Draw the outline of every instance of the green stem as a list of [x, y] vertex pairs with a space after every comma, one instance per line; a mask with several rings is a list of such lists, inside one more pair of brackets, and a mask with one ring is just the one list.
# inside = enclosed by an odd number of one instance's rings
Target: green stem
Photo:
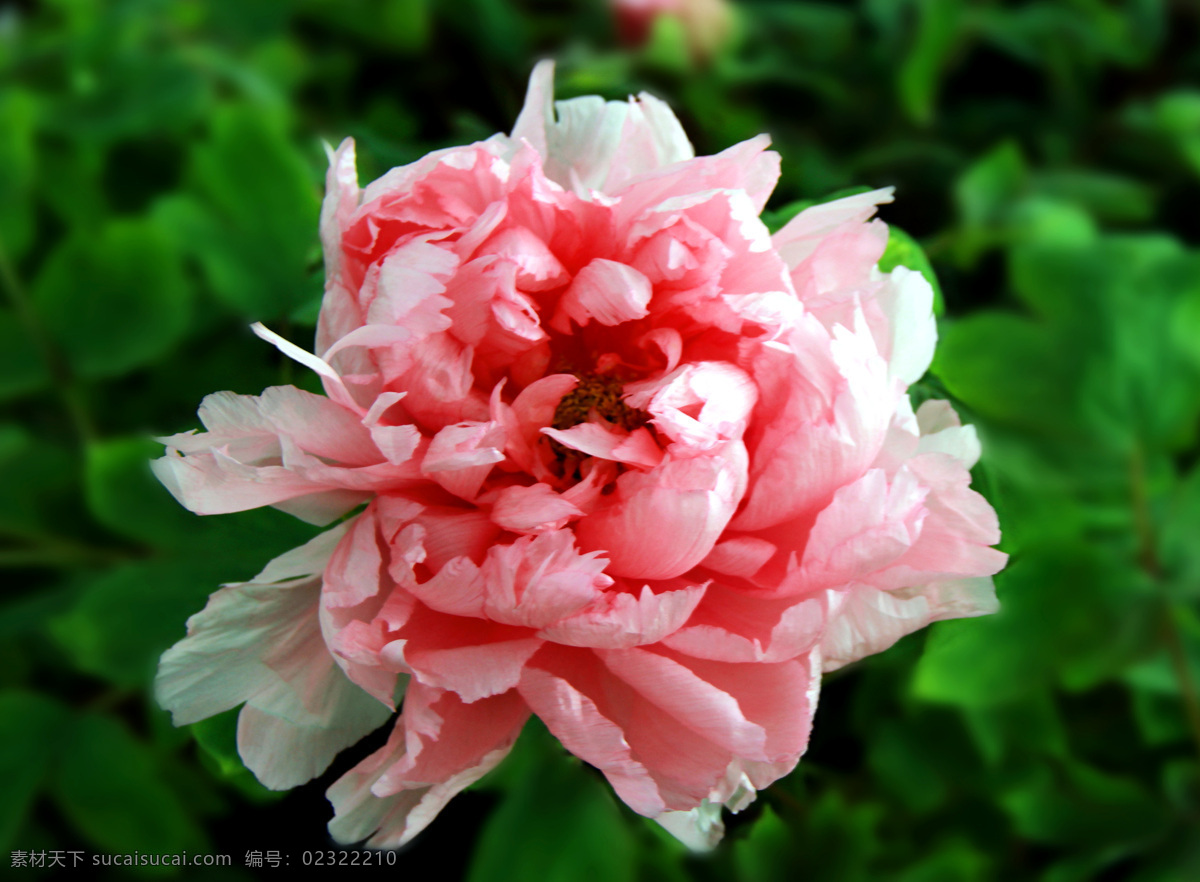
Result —
[[1200, 754], [1200, 701], [1196, 681], [1192, 674], [1184, 645], [1172, 606], [1164, 600], [1163, 613], [1163, 632], [1174, 673], [1179, 685], [1189, 730], [1199, 756]]
[[132, 559], [132, 555], [122, 550], [93, 546], [70, 539], [44, 534], [34, 531], [6, 529], [0, 539], [22, 543], [17, 547], [0, 547], [0, 568], [41, 567], [59, 569], [101, 564], [112, 564]]

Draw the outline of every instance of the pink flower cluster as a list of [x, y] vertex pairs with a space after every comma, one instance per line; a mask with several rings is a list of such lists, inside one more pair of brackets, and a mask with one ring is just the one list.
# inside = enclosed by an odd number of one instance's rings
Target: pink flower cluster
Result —
[[925, 372], [936, 340], [931, 288], [917, 272], [877, 270], [888, 231], [870, 216], [891, 191], [876, 191], [807, 209], [772, 237], [758, 217], [778, 177], [779, 159], [763, 135], [710, 157], [696, 157], [672, 111], [648, 94], [621, 104], [590, 97], [552, 103], [552, 66], [539, 65], [512, 135], [435, 153], [359, 189], [351, 141], [333, 152], [321, 225], [328, 277], [314, 356], [260, 328], [259, 333], [320, 374], [328, 396], [277, 386], [256, 397], [218, 392], [200, 406], [205, 431], [171, 436], [155, 473], [186, 507], [206, 515], [271, 505], [319, 525], [354, 515], [272, 563], [254, 580], [220, 589], [161, 662], [157, 696], [183, 725], [242, 704], [237, 735], [243, 761], [270, 788], [290, 788], [323, 772], [337, 752], [383, 724], [402, 702], [389, 742], [330, 787], [335, 839], [395, 847], [422, 830], [453, 795], [498, 764], [534, 713], [569, 751], [603, 772], [622, 801], [699, 847], [719, 838], [721, 805], [737, 810], [795, 765], [806, 747], [822, 673], [882, 649], [933, 620], [986, 613], [996, 608], [990, 577], [1004, 565], [995, 513], [968, 485], [979, 444], [945, 402], [925, 402], [914, 415], [905, 389]]

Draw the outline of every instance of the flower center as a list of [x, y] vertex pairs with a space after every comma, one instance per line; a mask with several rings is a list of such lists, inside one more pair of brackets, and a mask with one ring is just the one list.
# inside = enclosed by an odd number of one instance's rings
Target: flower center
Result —
[[610, 423], [631, 431], [646, 424], [651, 416], [644, 411], [630, 407], [622, 398], [624, 384], [615, 378], [591, 374], [578, 376], [579, 382], [573, 390], [562, 398], [553, 416], [552, 426], [556, 429], [567, 429], [586, 421], [593, 410]]

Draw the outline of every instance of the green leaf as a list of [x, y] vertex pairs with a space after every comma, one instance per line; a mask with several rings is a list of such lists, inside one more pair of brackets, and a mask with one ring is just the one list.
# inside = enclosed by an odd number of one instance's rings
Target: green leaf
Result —
[[885, 251], [879, 262], [880, 271], [889, 272], [897, 266], [903, 266], [921, 273], [933, 288], [934, 296], [934, 314], [941, 316], [944, 312], [944, 300], [940, 284], [929, 260], [920, 244], [910, 235], [895, 225], [888, 225], [889, 236]]
[[1064, 169], [1060, 170], [1038, 172], [1032, 175], [1031, 188], [1034, 192], [1056, 199], [1073, 202], [1102, 220], [1120, 223], [1138, 223], [1150, 220], [1154, 216], [1156, 195], [1152, 187], [1135, 179], [1105, 171], [1093, 169]]
[[107, 151], [100, 145], [87, 143], [50, 141], [40, 146], [38, 159], [40, 171], [38, 183], [39, 195], [58, 219], [72, 229], [94, 230], [105, 222], [111, 211], [103, 185], [106, 168]]
[[139, 34], [131, 39], [111, 34], [114, 45], [105, 49], [111, 56], [80, 72], [80, 87], [54, 96], [48, 103], [46, 127], [78, 141], [105, 144], [119, 139], [182, 129], [202, 115], [208, 103], [208, 87], [197, 70], [176, 53], [145, 45], [148, 41]]
[[883, 787], [892, 795], [914, 812], [922, 814], [928, 813], [944, 802], [948, 793], [947, 781], [939, 768], [939, 746], [937, 741], [931, 741], [911, 723], [903, 724], [893, 720], [878, 720], [873, 728], [869, 742], [869, 764]]
[[417, 52], [426, 47], [431, 35], [431, 0], [385, 0], [381, 3], [373, 0], [308, 0], [303, 6], [308, 15], [318, 19], [325, 25], [332, 25], [344, 29], [373, 44], [385, 47], [392, 52], [408, 54]]
[[964, 319], [944, 324], [931, 370], [953, 395], [979, 414], [1007, 424], [1044, 433], [1071, 424], [1073, 413], [1077, 410], [1075, 392], [1081, 380], [1082, 368], [1075, 347], [1085, 346], [1087, 341], [1075, 338], [1061, 339], [1052, 327], [1008, 313], [980, 311]]
[[1181, 156], [1195, 174], [1200, 175], [1200, 91], [1182, 89], [1166, 93], [1160, 98], [1154, 108], [1154, 120], [1160, 130], [1173, 140]]
[[1035, 243], [1042, 246], [1078, 247], [1093, 244], [1098, 234], [1096, 222], [1086, 210], [1071, 202], [1039, 195], [1031, 195], [1013, 203], [1008, 214], [1008, 227], [997, 232], [995, 238], [1000, 243]]
[[255, 573], [274, 555], [305, 542], [315, 534], [316, 529], [287, 515], [267, 509], [204, 517], [189, 512], [172, 497], [150, 472], [150, 462], [163, 454], [162, 445], [148, 439], [134, 437], [93, 442], [87, 447], [85, 487], [89, 507], [98, 521], [121, 536], [175, 552], [182, 556], [224, 561], [227, 568], [225, 582], [248, 568]]
[[1007, 703], [963, 708], [965, 721], [980, 751], [989, 763], [995, 765], [1017, 752], [1039, 756], [1067, 757], [1068, 752], [1067, 735], [1056, 703], [1049, 689], [1031, 692]]
[[49, 384], [50, 376], [42, 354], [34, 345], [27, 330], [21, 324], [14, 313], [6, 309], [0, 309], [0, 401], [43, 390]]
[[807, 882], [865, 882], [872, 877], [869, 868], [883, 846], [878, 829], [883, 807], [878, 803], [851, 803], [836, 789], [830, 788], [805, 807], [804, 814], [798, 817], [781, 816], [770, 808], [764, 808], [762, 815], [747, 839], [735, 842], [733, 851], [738, 882], [787, 882], [796, 878], [797, 869], [802, 868]]
[[269, 320], [285, 315], [307, 301], [321, 282], [309, 269], [317, 242], [318, 197], [309, 165], [287, 138], [281, 123], [257, 108], [227, 107], [214, 120], [211, 138], [193, 150], [192, 181], [198, 197], [174, 196], [159, 203], [154, 212], [157, 219], [203, 267], [213, 294], [246, 318]]
[[977, 880], [990, 878], [988, 870], [994, 863], [993, 857], [961, 839], [952, 839], [904, 870], [901, 874], [895, 877], [895, 882], [960, 882], [964, 880]]
[[1133, 688], [1131, 701], [1134, 718], [1145, 744], [1154, 747], [1185, 742], [1189, 736], [1189, 728], [1181, 702], [1177, 696], [1168, 696], [1147, 689]]
[[660, 69], [678, 74], [684, 74], [691, 69], [692, 63], [687, 32], [681, 19], [675, 15], [663, 14], [655, 17], [652, 23], [649, 37], [643, 49], [644, 55], [649, 65]]
[[785, 882], [792, 877], [792, 869], [797, 863], [795, 835], [769, 805], [764, 807], [760, 816], [751, 829], [747, 837], [734, 843], [733, 848], [738, 882]]
[[1185, 358], [1189, 360], [1194, 367], [1200, 368], [1200, 287], [1193, 286], [1180, 292], [1170, 323], [1170, 336], [1172, 341]]
[[1195, 813], [1200, 807], [1200, 764], [1193, 759], [1171, 761], [1163, 765], [1163, 790], [1174, 807], [1184, 812]]
[[1158, 553], [1174, 584], [1183, 590], [1194, 592], [1200, 589], [1200, 542], [1196, 541], [1200, 533], [1200, 467], [1194, 466], [1183, 479], [1174, 484], [1163, 514], [1163, 525], [1159, 534]]
[[0, 425], [0, 533], [9, 533], [19, 537], [44, 537], [54, 532], [59, 525], [57, 516], [64, 511], [73, 511], [77, 506], [75, 496], [76, 465], [71, 454], [61, 446], [35, 436], [22, 426], [14, 424]]
[[0, 251], [14, 261], [23, 255], [33, 241], [34, 225], [32, 194], [36, 170], [36, 150], [34, 140], [37, 105], [34, 95], [22, 89], [7, 87], [0, 95], [0, 169], [5, 170], [0, 176], [0, 204], [5, 208], [0, 214]]
[[7, 853], [27, 816], [35, 796], [42, 787], [51, 765], [68, 731], [69, 710], [57, 700], [36, 693], [14, 690], [5, 690], [0, 693], [0, 741], [5, 747], [0, 753], [0, 850]]
[[62, 815], [95, 846], [110, 853], [150, 852], [161, 853], [198, 852], [204, 849], [204, 837], [176, 794], [163, 783], [154, 758], [149, 749], [116, 719], [86, 712], [70, 722], [53, 790]]
[[188, 329], [192, 291], [184, 276], [178, 258], [168, 239], [151, 223], [138, 220], [113, 220], [98, 232], [77, 233], [52, 253], [35, 283], [33, 294], [36, 308], [70, 364], [83, 376], [96, 377], [119, 375], [153, 361], [170, 351]]
[[1012, 817], [1020, 833], [1035, 841], [1065, 846], [1133, 842], [1155, 835], [1167, 821], [1163, 807], [1132, 779], [1108, 774], [1080, 763], [1070, 761], [1040, 768], [1001, 796], [1001, 803]]
[[1025, 161], [1017, 144], [1012, 141], [1005, 141], [983, 156], [964, 173], [955, 184], [954, 195], [964, 223], [969, 226], [986, 226], [1002, 220], [1009, 207], [1025, 190], [1028, 174]]
[[85, 488], [88, 505], [98, 521], [120, 535], [151, 544], [174, 547], [186, 546], [197, 538], [197, 531], [204, 532], [200, 519], [179, 505], [150, 472], [150, 461], [162, 455], [162, 445], [147, 438], [118, 438], [90, 443], [86, 449]]
[[529, 44], [529, 33], [519, 8], [506, 0], [468, 0], [460, 4], [460, 14], [465, 14], [466, 18], [462, 23], [471, 29], [471, 35], [480, 54], [500, 61], [511, 68], [524, 68], [532, 54]]
[[1018, 296], [1055, 325], [1061, 339], [1075, 341], [1091, 357], [1079, 393], [1080, 413], [1109, 437], [1139, 437], [1153, 448], [1181, 449], [1189, 445], [1195, 434], [1195, 420], [1200, 410], [1200, 376], [1184, 345], [1170, 346], [1182, 303], [1200, 295], [1200, 255], [1183, 248], [1177, 241], [1161, 235], [1105, 236], [1082, 248], [1031, 242], [1013, 250], [1010, 263], [1014, 289]]
[[607, 785], [585, 770], [579, 760], [562, 755], [561, 749], [536, 721], [531, 721], [505, 765], [519, 770], [503, 801], [493, 810], [480, 835], [467, 875], [469, 882], [499, 882], [514, 879], [535, 879], [547, 882], [573, 882], [578, 879], [619, 882], [635, 878], [635, 840]]
[[917, 33], [911, 49], [901, 65], [897, 82], [901, 103], [910, 118], [921, 125], [932, 122], [942, 74], [959, 36], [959, 24], [962, 12], [962, 0], [919, 0]]
[[51, 634], [78, 669], [105, 679], [120, 687], [141, 688], [151, 682], [159, 655], [183, 635], [185, 619], [203, 606], [205, 598], [221, 584], [238, 575], [222, 558], [207, 560], [142, 562], [123, 565], [89, 581], [73, 608], [50, 621]]
[[[1154, 644], [1153, 598], [1144, 575], [1116, 553], [1099, 551], [1077, 540], [1074, 544], [1058, 544], [1026, 549], [997, 578], [1000, 611], [987, 617], [938, 623], [932, 629], [914, 679], [914, 691], [922, 698], [969, 707], [985, 707], [1034, 698], [1056, 682], [1080, 691], [1114, 676]], [[1098, 642], [1094, 635], [1103, 633], [1107, 639]]]

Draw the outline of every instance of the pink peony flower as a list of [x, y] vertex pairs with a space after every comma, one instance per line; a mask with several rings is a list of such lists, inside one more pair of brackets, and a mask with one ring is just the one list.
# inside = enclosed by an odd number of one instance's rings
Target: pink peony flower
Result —
[[259, 327], [258, 333], [320, 374], [328, 397], [278, 386], [257, 397], [218, 392], [199, 408], [205, 431], [172, 436], [154, 471], [184, 506], [205, 515], [271, 505], [320, 525], [354, 514], [246, 582], [221, 588], [160, 663], [157, 697], [182, 725], [242, 704], [237, 737], [244, 762], [270, 788], [292, 787], [321, 773], [336, 754], [401, 710], [388, 743], [330, 787], [336, 840], [395, 847], [421, 831], [453, 795], [499, 763], [532, 713], [574, 754], [603, 772], [622, 801], [698, 847], [719, 839], [721, 805], [736, 810], [796, 765], [806, 746], [822, 673], [882, 649], [931, 621], [994, 611], [991, 575], [1004, 565], [995, 513], [968, 485], [979, 443], [945, 402], [925, 402], [914, 415], [905, 389], [926, 371], [936, 338], [930, 286], [917, 272], [877, 270], [888, 231], [870, 216], [892, 193], [884, 189], [807, 209], [772, 237], [758, 217], [778, 177], [779, 159], [763, 135], [713, 156], [697, 158], [671, 110], [648, 94], [621, 104], [590, 97], [552, 103], [552, 66], [538, 65], [512, 135], [438, 152], [359, 189], [350, 140], [333, 152], [321, 225], [328, 277], [313, 356]]

